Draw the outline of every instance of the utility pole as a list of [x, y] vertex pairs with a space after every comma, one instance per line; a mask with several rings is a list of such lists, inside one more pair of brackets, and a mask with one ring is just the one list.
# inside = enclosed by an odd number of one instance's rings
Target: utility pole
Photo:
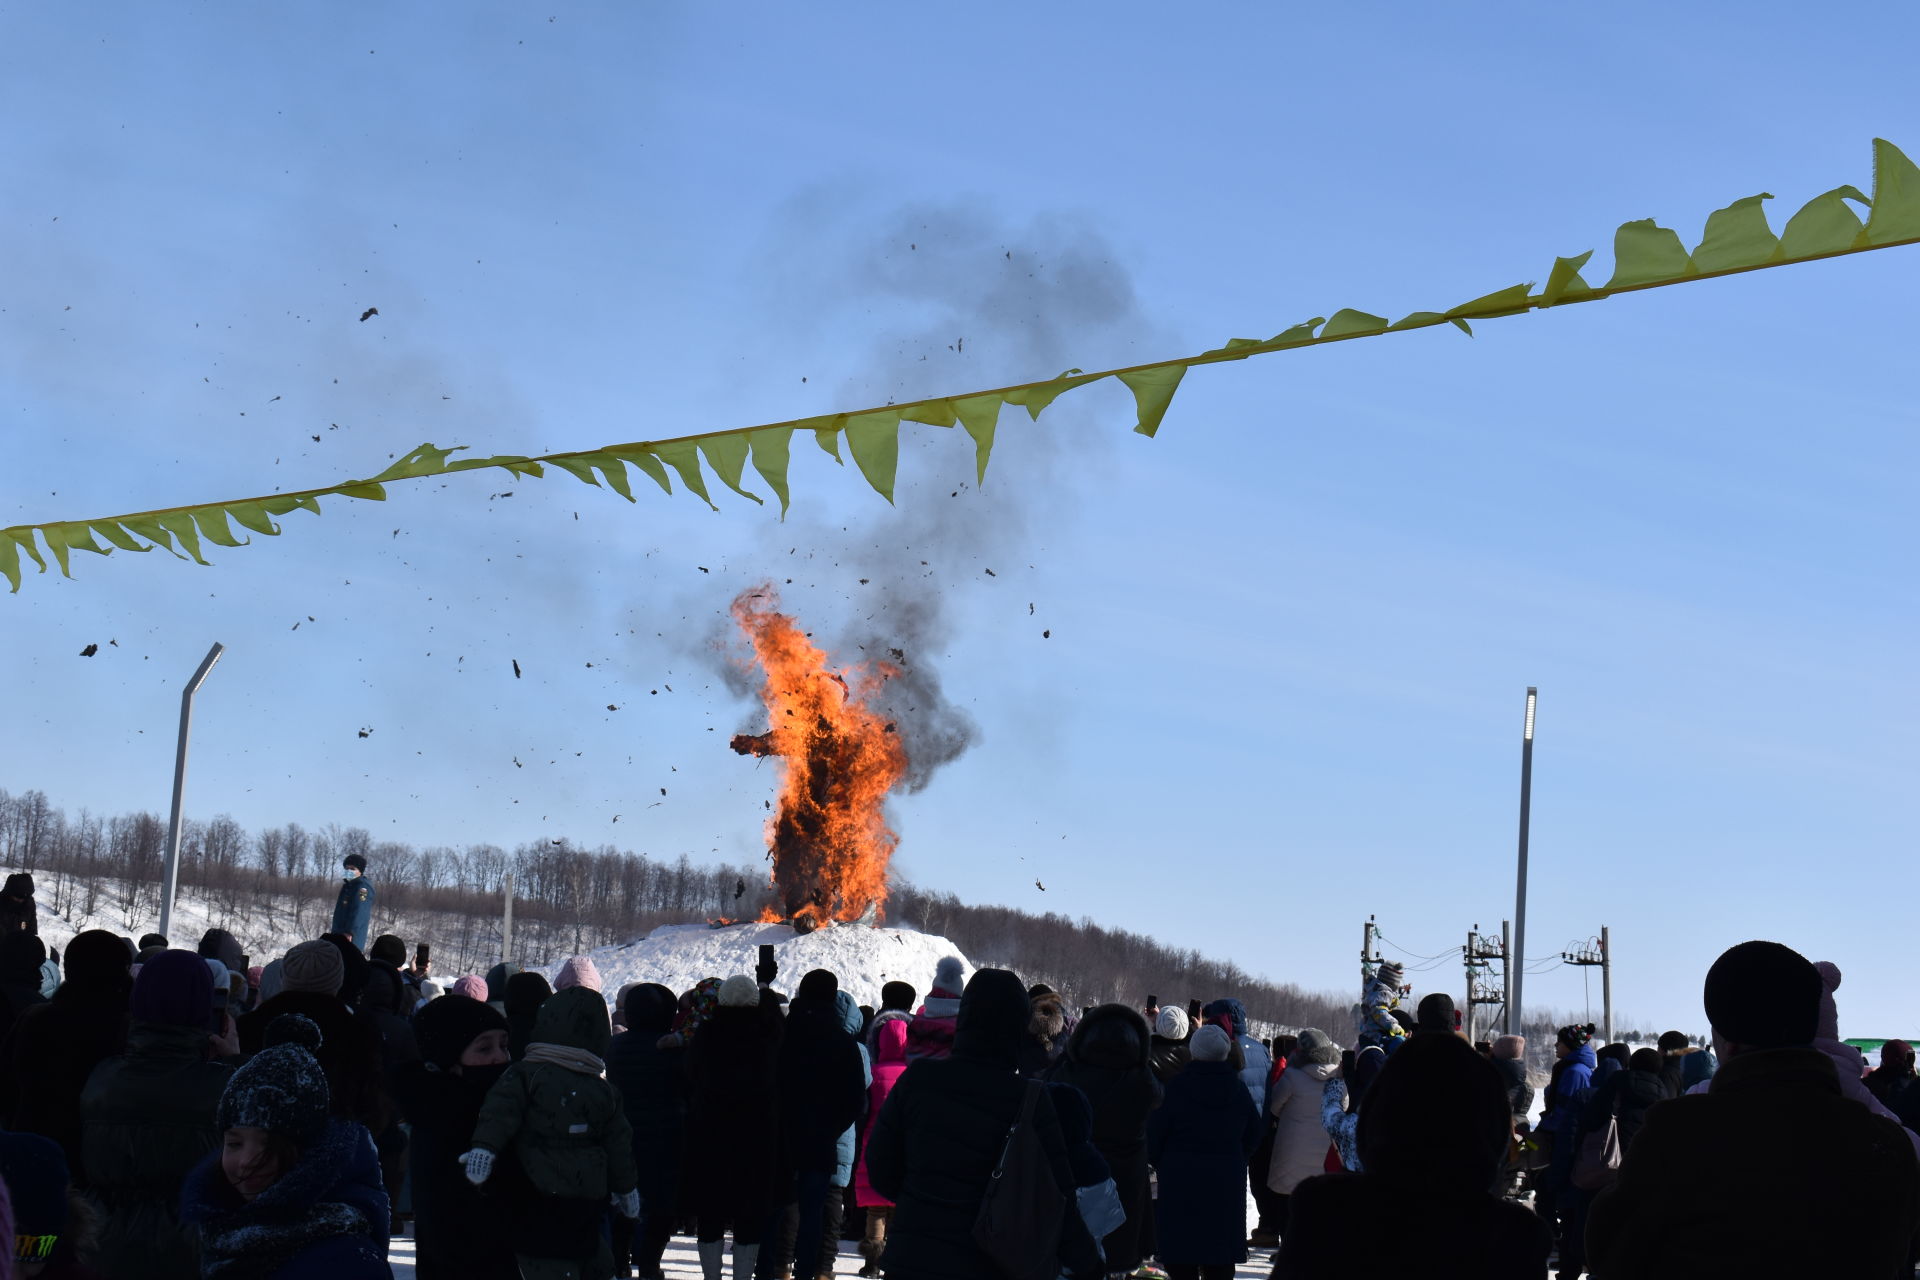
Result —
[[1363, 982], [1373, 976], [1373, 966], [1378, 962], [1373, 952], [1373, 940], [1377, 932], [1374, 915], [1370, 915], [1364, 927], [1363, 948], [1361, 955]]
[[1611, 1043], [1613, 1039], [1613, 1027], [1610, 972], [1610, 956], [1607, 945], [1608, 929], [1603, 925], [1597, 946], [1584, 945], [1575, 950], [1561, 953], [1563, 962], [1571, 966], [1582, 967], [1598, 966], [1602, 968], [1603, 984], [1603, 1035], [1606, 1043]]
[[1608, 926], [1602, 925], [1600, 944], [1602, 959], [1604, 1031], [1608, 1044], [1614, 1041], [1613, 1011], [1611, 992], [1611, 957]]
[[510, 871], [503, 876], [504, 908], [502, 930], [502, 964], [510, 962], [512, 957], [513, 923], [513, 876]]
[[[1480, 932], [1477, 922], [1469, 936], [1465, 958], [1468, 974], [1468, 1000], [1466, 1018], [1469, 1039], [1473, 1038], [1476, 1020], [1474, 1012], [1477, 1006], [1504, 1006], [1506, 1002], [1505, 986], [1511, 966], [1507, 963], [1505, 930], [1507, 925], [1503, 922], [1502, 939], [1496, 944], [1491, 937]], [[1502, 966], [1502, 972], [1497, 978], [1489, 972], [1496, 961]]]
[[159, 934], [170, 936], [171, 922], [177, 890], [183, 823], [183, 800], [193, 700], [196, 692], [224, 652], [224, 644], [215, 642], [187, 683], [182, 692], [170, 815], [164, 861], [162, 898], [160, 906]]
[[1517, 1031], [1523, 1024], [1523, 989], [1530, 816], [1530, 796], [1537, 687], [1528, 686], [1526, 695], [1524, 716], [1517, 866], [1516, 905], [1512, 957], [1518, 963], [1510, 963], [1511, 986], [1507, 1025]]
[[1503, 920], [1502, 925], [1503, 989], [1502, 1020], [1503, 1034], [1517, 1034], [1512, 1016], [1513, 982], [1513, 972], [1515, 968], [1511, 961], [1511, 923]]

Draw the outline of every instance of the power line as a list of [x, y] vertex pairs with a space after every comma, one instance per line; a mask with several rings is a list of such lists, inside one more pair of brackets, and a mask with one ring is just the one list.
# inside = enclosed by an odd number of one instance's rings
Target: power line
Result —
[[1405, 956], [1421, 961], [1449, 960], [1460, 954], [1463, 949], [1461, 946], [1456, 946], [1438, 955], [1423, 955], [1409, 951], [1398, 944], [1387, 938], [1376, 930], [1374, 936]]

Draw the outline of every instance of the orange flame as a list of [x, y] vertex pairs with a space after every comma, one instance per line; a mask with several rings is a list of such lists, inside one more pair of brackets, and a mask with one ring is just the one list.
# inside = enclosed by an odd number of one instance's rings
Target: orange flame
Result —
[[792, 617], [778, 612], [778, 597], [770, 584], [741, 594], [731, 605], [732, 615], [750, 641], [765, 678], [761, 693], [771, 724], [766, 734], [736, 736], [730, 744], [737, 753], [777, 757], [781, 768], [780, 795], [766, 834], [778, 903], [765, 911], [763, 920], [791, 919], [801, 928], [857, 919], [883, 905], [887, 896], [886, 870], [899, 838], [888, 826], [883, 811], [887, 794], [906, 772], [908, 761], [899, 734], [866, 702], [898, 669], [884, 663], [832, 670], [826, 654], [809, 640]]

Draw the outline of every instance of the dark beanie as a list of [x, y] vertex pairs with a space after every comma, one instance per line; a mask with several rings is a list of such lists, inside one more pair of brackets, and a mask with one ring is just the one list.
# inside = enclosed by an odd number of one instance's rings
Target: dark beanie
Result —
[[832, 1002], [839, 989], [837, 976], [829, 969], [813, 969], [802, 978], [794, 997], [796, 1001], [819, 1002]]
[[0, 1174], [4, 1179], [13, 1209], [15, 1240], [14, 1258], [17, 1262], [46, 1261], [67, 1228], [69, 1169], [62, 1147], [47, 1137], [27, 1132], [0, 1133]]
[[653, 983], [639, 983], [628, 989], [625, 994], [622, 1009], [626, 1027], [637, 1032], [664, 1034], [671, 1030], [672, 1021], [677, 1009], [677, 999], [669, 988]]
[[139, 948], [141, 952], [156, 948], [163, 950], [169, 946], [168, 940], [164, 935], [157, 933], [150, 933], [142, 936], [139, 942]]
[[507, 1013], [517, 1016], [529, 1016], [535, 1014], [540, 1007], [554, 992], [543, 974], [531, 971], [518, 971], [506, 977], [504, 1001]]
[[321, 940], [331, 943], [340, 951], [343, 963], [343, 976], [338, 994], [343, 1003], [356, 1007], [371, 977], [371, 968], [367, 959], [355, 945], [343, 935], [328, 933], [322, 935]]
[[406, 966], [405, 942], [396, 935], [384, 934], [375, 939], [368, 953], [368, 960], [390, 964], [397, 970]]
[[882, 986], [880, 1011], [889, 1011], [894, 1010], [911, 1012], [917, 1000], [917, 991], [911, 984], [900, 981], [889, 981]]
[[95, 929], [79, 933], [68, 946], [63, 967], [65, 982], [74, 988], [96, 994], [110, 995], [123, 1001], [133, 985], [130, 970], [131, 959], [125, 941], [111, 931]]
[[476, 1038], [489, 1031], [506, 1031], [508, 1027], [504, 1016], [487, 1003], [462, 995], [445, 995], [427, 1003], [413, 1018], [413, 1030], [422, 1053], [428, 1061], [443, 1070], [453, 1067]]
[[1438, 1032], [1453, 1033], [1456, 1029], [1456, 1008], [1449, 994], [1434, 991], [1421, 999], [1418, 1006], [1415, 1019], [1417, 1030], [1423, 1033]]
[[267, 1027], [268, 1046], [233, 1073], [220, 1099], [217, 1111], [218, 1128], [253, 1127], [290, 1139], [302, 1149], [321, 1139], [327, 1128], [330, 1096], [326, 1078], [307, 1044], [317, 1047], [321, 1036], [311, 1021], [297, 1015], [282, 1015]]
[[1711, 967], [1705, 979], [1703, 998], [1706, 1014], [1714, 1029], [1728, 1042], [1759, 1049], [1809, 1045], [1816, 1034], [1823, 983], [1813, 964], [1792, 949], [1771, 941], [1749, 941], [1730, 948]]
[[144, 964], [134, 986], [130, 1013], [133, 1021], [168, 1026], [209, 1028], [213, 1001], [211, 973], [203, 959], [193, 953], [178, 949], [162, 951]]

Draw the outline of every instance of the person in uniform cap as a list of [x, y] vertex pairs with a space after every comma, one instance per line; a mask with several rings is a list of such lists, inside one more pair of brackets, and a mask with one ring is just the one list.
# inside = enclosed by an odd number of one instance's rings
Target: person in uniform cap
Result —
[[332, 920], [331, 932], [345, 937], [356, 947], [365, 949], [370, 941], [370, 924], [375, 888], [366, 875], [367, 859], [359, 853], [351, 853], [343, 859], [344, 881], [337, 898]]

